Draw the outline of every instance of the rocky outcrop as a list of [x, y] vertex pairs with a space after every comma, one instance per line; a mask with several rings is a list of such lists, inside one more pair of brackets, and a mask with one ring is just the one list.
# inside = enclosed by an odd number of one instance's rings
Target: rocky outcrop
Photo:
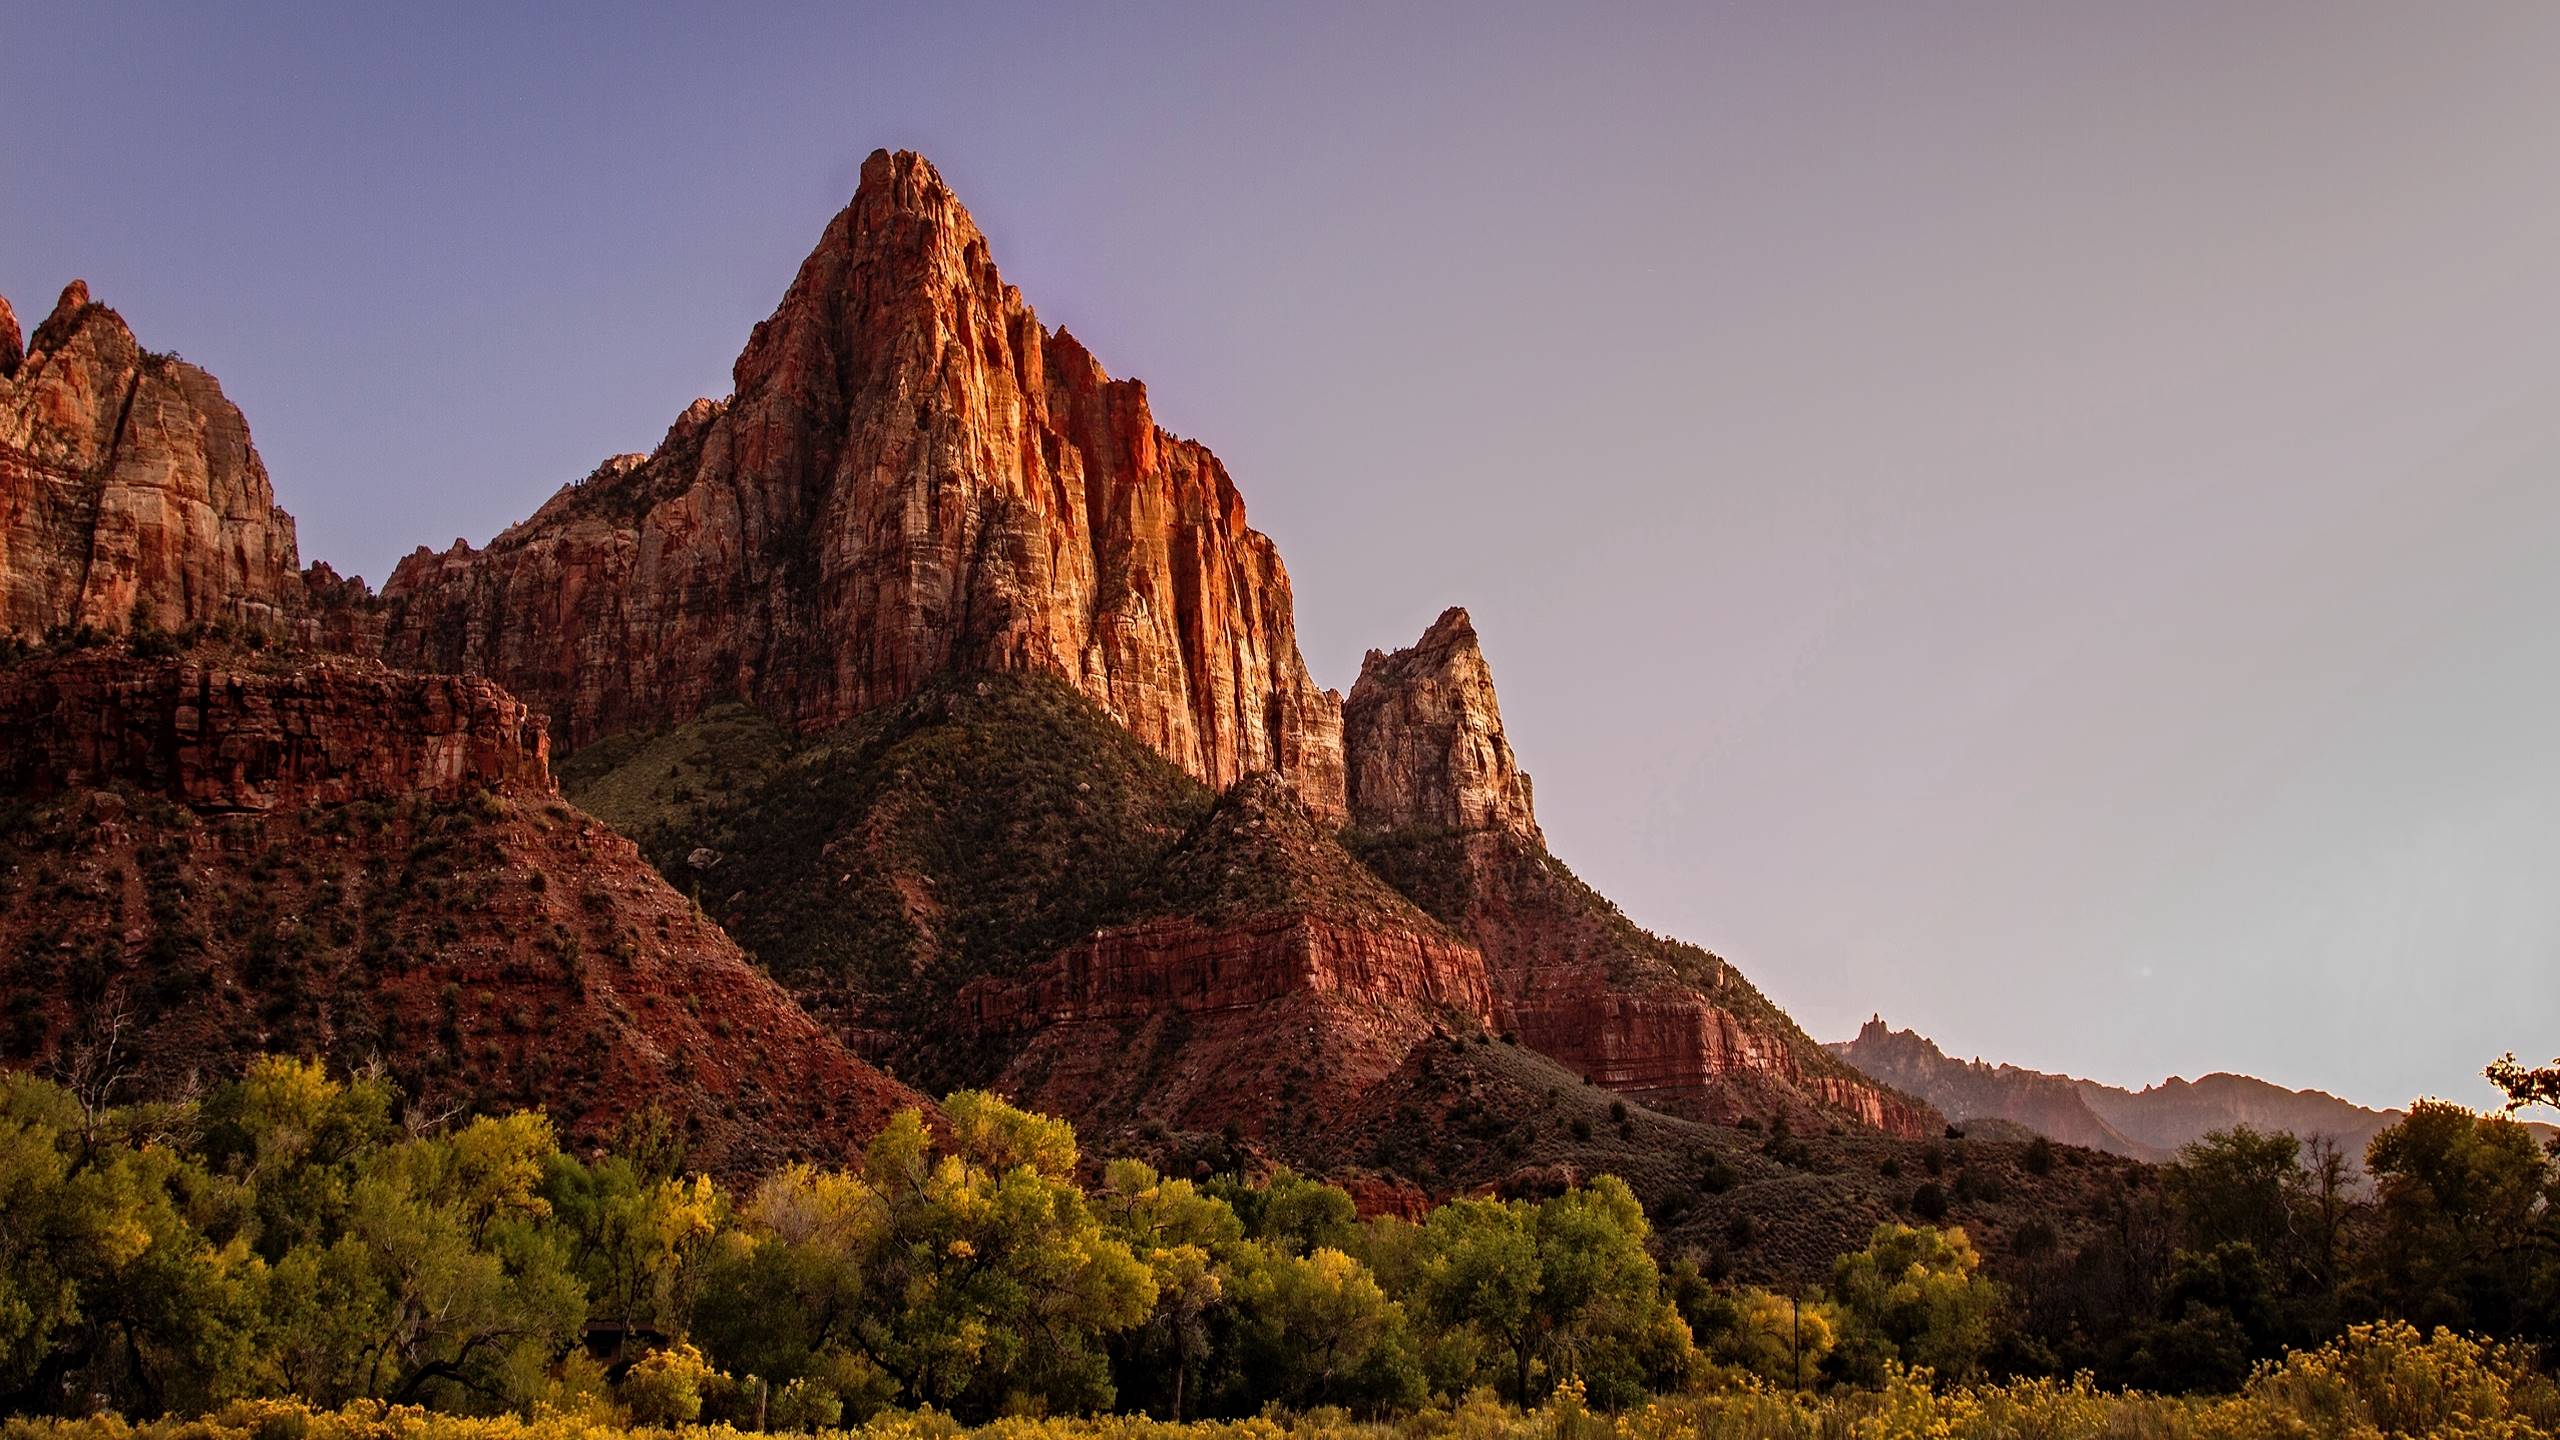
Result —
[[2166, 1160], [2173, 1150], [2134, 1139], [2101, 1117], [2079, 1091], [2082, 1083], [2065, 1076], [1953, 1059], [1917, 1032], [1894, 1030], [1878, 1017], [1870, 1019], [1854, 1040], [1825, 1047], [1863, 1073], [1926, 1100], [1953, 1121], [2004, 1120], [2060, 1142], [2148, 1161]]
[[1123, 1133], [1138, 1119], [1204, 1132], [1230, 1125], [1293, 1150], [1330, 1117], [1350, 1112], [1428, 1036], [1483, 1027], [1489, 998], [1481, 956], [1418, 914], [1404, 925], [1301, 912], [1246, 916], [1212, 923], [1168, 916], [1106, 931], [1065, 951], [1017, 984], [978, 983], [962, 994], [963, 1022], [1008, 1039], [1009, 1056], [996, 1087], [1043, 1111], [1069, 1116], [1089, 1133]]
[[1496, 1023], [1527, 1045], [1614, 1089], [1663, 1107], [1718, 1121], [1845, 1118], [1892, 1133], [1917, 1135], [1936, 1128], [1935, 1114], [1827, 1054], [1720, 957], [1639, 928], [1549, 854], [1531, 808], [1531, 789], [1505, 737], [1489, 668], [1467, 612], [1451, 608], [1408, 650], [1370, 653], [1345, 706], [1347, 792], [1364, 859], [1481, 950], [1492, 985]]
[[1460, 831], [1503, 829], [1544, 844], [1532, 811], [1530, 778], [1519, 768], [1505, 734], [1490, 672], [1467, 611], [1451, 607], [1413, 647], [1390, 654], [1371, 649], [1344, 708], [1347, 797], [1354, 824], [1382, 830], [1414, 828]]
[[0, 545], [0, 632], [28, 640], [67, 626], [119, 632], [136, 618], [163, 631], [225, 621], [273, 631], [283, 625], [299, 591], [294, 522], [278, 507], [241, 415], [209, 374], [179, 359], [143, 351], [122, 319], [74, 281], [19, 355], [15, 320], [0, 309]]
[[24, 357], [24, 339], [13, 309], [4, 297], [0, 297], [0, 381], [14, 376]]
[[484, 789], [540, 796], [552, 793], [546, 733], [524, 705], [485, 678], [398, 673], [366, 661], [185, 655], [153, 659], [91, 653], [28, 661], [0, 672], [0, 792], [39, 795], [67, 790], [131, 784], [203, 811], [269, 811], [353, 800], [418, 796], [447, 801]]
[[1337, 818], [1344, 810], [1338, 699], [1313, 685], [1295, 642], [1287, 572], [1214, 455], [1154, 424], [1141, 383], [1112, 379], [1073, 336], [1048, 331], [995, 270], [984, 235], [921, 157], [878, 152], [864, 163], [858, 189], [736, 363], [732, 397], [690, 407], [651, 456], [614, 459], [488, 545], [412, 554], [389, 581], [386, 658], [407, 667], [488, 673], [548, 711], [565, 743], [687, 718], [720, 699], [743, 699], [809, 730], [897, 701], [948, 669], [1036, 669], [1060, 675], [1190, 774], [1222, 788], [1255, 769], [1281, 772], [1311, 810]]
[[1273, 914], [1213, 926], [1186, 918], [1159, 919], [1107, 930], [1069, 948], [1019, 983], [975, 982], [960, 995], [965, 1018], [985, 1030], [1019, 1031], [1067, 1021], [1138, 1019], [1165, 1010], [1198, 1013], [1248, 1009], [1299, 994], [1349, 998], [1377, 1016], [1406, 1006], [1468, 1019], [1480, 1026], [1491, 1021], [1491, 997], [1481, 956], [1435, 925], [1355, 924], [1308, 914]]

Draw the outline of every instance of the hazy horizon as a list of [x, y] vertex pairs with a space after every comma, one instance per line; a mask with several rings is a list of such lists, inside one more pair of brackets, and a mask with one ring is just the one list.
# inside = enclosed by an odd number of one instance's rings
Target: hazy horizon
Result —
[[1949, 1051], [2131, 1086], [2232, 1070], [2385, 1108], [2430, 1093], [2486, 1105], [2485, 1061], [2560, 1052], [2560, 757], [2543, 720], [2560, 707], [2560, 483], [2559, 10], [2330, 4], [1761, 8], [1558, 15], [1464, 10], [769, 12], [709, 18], [136, 7], [104, 15], [0, 4], [23, 119], [1, 154], [0, 288], [30, 330], [76, 274], [153, 346], [204, 364], [242, 408], [310, 559], [381, 580], [408, 549], [486, 539], [612, 453], [649, 449], [689, 399], [727, 393], [729, 366], [878, 145], [926, 153], [987, 230], [1006, 279], [1221, 457], [1292, 570], [1301, 643], [1320, 683], [1347, 688], [1366, 648], [1408, 645], [1446, 604], [1473, 611], [1555, 852], [1641, 923], [1725, 953], [1819, 1040], [1846, 1039], [1872, 1011]]

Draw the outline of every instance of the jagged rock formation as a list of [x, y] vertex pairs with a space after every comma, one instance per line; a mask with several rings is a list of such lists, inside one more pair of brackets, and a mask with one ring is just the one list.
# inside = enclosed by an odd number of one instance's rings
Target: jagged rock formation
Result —
[[951, 669], [1032, 669], [1060, 675], [1190, 774], [1221, 788], [1256, 770], [1278, 770], [1318, 815], [1343, 812], [1338, 700], [1312, 683], [1296, 646], [1286, 571], [1213, 454], [1154, 425], [1141, 383], [1113, 380], [1073, 336], [1048, 331], [996, 272], [983, 235], [929, 164], [913, 154], [878, 152], [863, 164], [860, 187], [737, 361], [731, 398], [694, 404], [650, 456], [616, 458], [487, 546], [413, 554], [388, 583], [387, 658], [406, 667], [487, 672], [549, 712], [564, 743], [688, 719], [719, 700], [743, 699], [810, 732], [899, 700]]
[[1823, 1051], [1728, 964], [1705, 951], [1640, 929], [1548, 853], [1530, 807], [1530, 789], [1504, 736], [1490, 672], [1466, 611], [1452, 608], [1410, 650], [1370, 654], [1345, 709], [1348, 788], [1361, 855], [1384, 876], [1480, 947], [1493, 983], [1497, 1022], [1525, 1043], [1604, 1084], [1655, 1104], [1716, 1119], [1845, 1117], [1894, 1134], [1925, 1135], [1940, 1123], [1926, 1106], [1878, 1085]]
[[0, 633], [52, 639], [0, 667], [0, 990], [7, 1000], [0, 1061], [116, 1079], [119, 1100], [173, 1093], [228, 1073], [260, 1050], [323, 1055], [342, 1065], [380, 1064], [428, 1110], [542, 1105], [580, 1142], [596, 1141], [645, 1106], [681, 1124], [695, 1162], [741, 1177], [791, 1157], [844, 1158], [901, 1105], [927, 1103], [858, 1059], [756, 969], [622, 839], [556, 797], [543, 724], [493, 680], [404, 672], [307, 648], [333, 633], [360, 650], [375, 610], [358, 583], [296, 573], [292, 519], [276, 508], [244, 422], [202, 370], [140, 351], [122, 321], [75, 284], [20, 357], [12, 318], [1, 308], [0, 412]]
[[1854, 1040], [1826, 1047], [1867, 1075], [1927, 1100], [1956, 1122], [2003, 1119], [2060, 1142], [2153, 1162], [2167, 1158], [2171, 1149], [2134, 1140], [2091, 1109], [2079, 1083], [2070, 1077], [1953, 1059], [1917, 1032], [1893, 1030], [1878, 1017], [1870, 1019]]
[[1507, 830], [1536, 845], [1545, 843], [1534, 818], [1529, 777], [1519, 768], [1504, 734], [1492, 680], [1469, 615], [1463, 608], [1450, 608], [1412, 648], [1392, 653], [1370, 650], [1344, 708], [1347, 799], [1356, 824], [1376, 829]]
[[[2241, 1126], [2335, 1143], [2358, 1174], [2367, 1145], [2375, 1134], [2406, 1117], [2402, 1110], [2365, 1107], [2319, 1090], [2292, 1090], [2255, 1077], [2219, 1072], [2191, 1081], [2175, 1077], [2137, 1091], [2073, 1076], [1949, 1057], [1929, 1038], [1909, 1030], [1896, 1030], [1877, 1017], [1870, 1020], [1855, 1039], [1826, 1047], [1862, 1071], [1927, 1099], [1955, 1119], [2007, 1119], [2052, 1139], [2138, 1159], [2161, 1161], [2212, 1132]], [[2537, 1122], [2528, 1126], [2544, 1141], [2560, 1139], [2560, 1128]]]
[[164, 631], [223, 621], [279, 629], [299, 597], [293, 520], [278, 508], [241, 416], [210, 375], [184, 361], [143, 351], [122, 319], [74, 280], [20, 353], [15, 319], [0, 305], [0, 633], [31, 640], [64, 626], [120, 632], [135, 616]]
[[201, 810], [266, 810], [367, 799], [420, 797], [451, 802], [483, 789], [538, 796], [552, 793], [546, 733], [523, 704], [484, 678], [396, 673], [371, 662], [251, 656], [141, 658], [92, 652], [25, 662], [0, 673], [0, 789], [22, 796], [130, 784]]

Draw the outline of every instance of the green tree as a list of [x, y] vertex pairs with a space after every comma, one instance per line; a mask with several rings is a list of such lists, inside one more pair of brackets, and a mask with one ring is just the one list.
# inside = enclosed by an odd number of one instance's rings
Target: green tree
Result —
[[214, 1247], [203, 1234], [184, 1197], [206, 1190], [203, 1173], [163, 1145], [137, 1143], [119, 1114], [91, 1115], [68, 1091], [30, 1076], [0, 1075], [0, 1285], [0, 1393], [12, 1410], [53, 1409], [101, 1394], [122, 1409], [143, 1414], [208, 1405], [246, 1388], [261, 1263], [241, 1245]]
[[1833, 1290], [1849, 1338], [1843, 1348], [1852, 1374], [1872, 1379], [1886, 1358], [1929, 1368], [1947, 1379], [1973, 1379], [1993, 1339], [1993, 1323], [2000, 1304], [1998, 1288], [1979, 1272], [1980, 1259], [1962, 1228], [1911, 1227], [1889, 1222], [1876, 1226], [1865, 1249], [1839, 1258], [1834, 1267]]
[[2287, 1267], [2297, 1259], [2297, 1213], [2308, 1177], [2302, 1166], [2300, 1141], [2292, 1135], [2239, 1126], [2211, 1133], [2181, 1149], [2175, 1162], [2163, 1169], [2162, 1178], [2177, 1209], [2179, 1228], [2187, 1249], [2202, 1252], [2232, 1244], [2247, 1244], [2268, 1262]]
[[2521, 1124], [2503, 1117], [2480, 1115], [2445, 1101], [2419, 1101], [2402, 1121], [2374, 1136], [2367, 1149], [2367, 1168], [2375, 1180], [2378, 1224], [2359, 1279], [2368, 1303], [2423, 1327], [2442, 1325], [2497, 1334], [2546, 1333], [2554, 1322], [2544, 1298], [2551, 1286], [2553, 1161]]
[[1324, 1246], [1302, 1256], [1260, 1244], [1234, 1278], [1239, 1324], [1240, 1369], [1253, 1400], [1301, 1409], [1333, 1403], [1372, 1413], [1410, 1407], [1424, 1398], [1424, 1379], [1404, 1308], [1386, 1294], [1363, 1264], [1342, 1251]]
[[1489, 1199], [1456, 1200], [1434, 1210], [1420, 1229], [1419, 1295], [1436, 1326], [1462, 1343], [1453, 1353], [1503, 1357], [1509, 1393], [1522, 1404], [1535, 1403], [1542, 1372], [1548, 1382], [1571, 1374], [1583, 1379], [1598, 1403], [1621, 1404], [1646, 1385], [1674, 1382], [1687, 1370], [1693, 1348], [1687, 1328], [1661, 1287], [1659, 1272], [1645, 1245], [1650, 1231], [1640, 1206], [1623, 1182], [1605, 1176], [1537, 1204]]

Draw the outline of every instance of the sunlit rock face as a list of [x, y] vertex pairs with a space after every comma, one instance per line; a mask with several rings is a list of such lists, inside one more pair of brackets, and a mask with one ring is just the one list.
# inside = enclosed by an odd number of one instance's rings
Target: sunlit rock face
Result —
[[1048, 331], [995, 269], [984, 236], [930, 165], [914, 154], [874, 153], [856, 192], [736, 363], [732, 397], [688, 408], [651, 456], [613, 459], [487, 546], [413, 553], [388, 584], [387, 659], [407, 667], [487, 672], [548, 711], [565, 743], [687, 717], [716, 701], [738, 697], [810, 729], [907, 697], [935, 673], [957, 668], [1042, 669], [1062, 675], [1158, 751], [1220, 788], [1255, 770], [1276, 770], [1315, 814], [1344, 813], [1339, 699], [1313, 685], [1296, 645], [1287, 572], [1215, 456], [1153, 423], [1142, 383], [1113, 379], [1072, 335]]
[[1376, 829], [1506, 830], [1543, 844], [1532, 808], [1530, 779], [1518, 766], [1505, 734], [1492, 678], [1468, 612], [1456, 607], [1445, 612], [1414, 646], [1391, 653], [1370, 650], [1344, 709], [1348, 800], [1355, 823]]
[[86, 285], [75, 280], [22, 347], [14, 314], [0, 301], [0, 631], [28, 640], [62, 628], [120, 631], [136, 620], [167, 631], [224, 621], [272, 631], [283, 626], [300, 590], [294, 523], [279, 507], [241, 415], [208, 373], [173, 356], [146, 353], [117, 312], [90, 299]]

